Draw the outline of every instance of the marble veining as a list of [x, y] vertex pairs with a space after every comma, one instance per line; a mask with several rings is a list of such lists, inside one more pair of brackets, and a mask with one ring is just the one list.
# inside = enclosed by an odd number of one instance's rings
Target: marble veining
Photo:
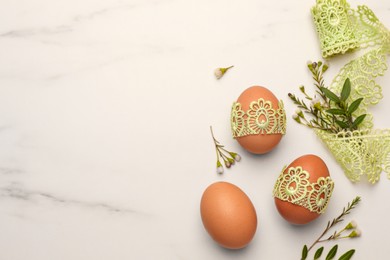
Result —
[[90, 209], [94, 209], [106, 211], [115, 213], [128, 214], [140, 214], [147, 217], [148, 214], [131, 209], [123, 207], [119, 207], [103, 202], [92, 202], [70, 199], [64, 198], [50, 193], [31, 190], [26, 189], [22, 187], [19, 183], [10, 183], [10, 185], [0, 188], [0, 199], [12, 199], [25, 201], [31, 203], [39, 203], [39, 201], [44, 200], [52, 202], [56, 204], [70, 207], [73, 206], [81, 208], [86, 210]]
[[[364, 202], [353, 216], [365, 234], [359, 239], [339, 245], [340, 250], [357, 248], [356, 259], [381, 259], [390, 254], [386, 239], [380, 239], [390, 232], [390, 225], [386, 225], [390, 211], [383, 202], [390, 196], [389, 182], [384, 178], [374, 187], [363, 184], [354, 186], [344, 177], [338, 165], [316, 137], [290, 120], [287, 125], [287, 132], [278, 149], [263, 157], [248, 154], [232, 139], [228, 122], [231, 104], [245, 88], [254, 85], [265, 85], [284, 101], [288, 121], [295, 108], [287, 99], [287, 92], [295, 92], [300, 84], [310, 85], [310, 78], [305, 68], [306, 61], [321, 58], [318, 42], [310, 14], [314, 1], [238, 1], [114, 0], [56, 1], [0, 1], [0, 259], [11, 260], [153, 259], [298, 259], [303, 243], [309, 243], [330, 218], [338, 214], [341, 208], [356, 195], [362, 196]], [[311, 226], [294, 227], [284, 223], [274, 207], [271, 194], [275, 178], [282, 167], [294, 158], [307, 153], [317, 154], [325, 160], [335, 182], [334, 194], [326, 214]], [[259, 226], [256, 236], [248, 248], [238, 251], [225, 250], [217, 246], [203, 229], [199, 214], [200, 197], [204, 189], [214, 181], [228, 181], [240, 186], [250, 197], [257, 210]], [[220, 142], [243, 156], [241, 162], [221, 175], [215, 174], [215, 155], [209, 130], [211, 124]], [[389, 71], [381, 80], [384, 100], [376, 109], [378, 125], [389, 127], [388, 117], [390, 90], [386, 85], [390, 80]], [[351, 5], [365, 4], [371, 7], [386, 26], [390, 26], [390, 8], [387, 2], [350, 0]], [[350, 58], [346, 56], [330, 61], [329, 79]], [[212, 73], [216, 67], [235, 65], [222, 79], [217, 81]]]

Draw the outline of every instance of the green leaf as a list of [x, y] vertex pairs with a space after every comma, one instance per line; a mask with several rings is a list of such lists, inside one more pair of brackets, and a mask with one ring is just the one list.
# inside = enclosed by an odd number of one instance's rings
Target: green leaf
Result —
[[305, 244], [302, 250], [302, 255], [301, 260], [305, 260], [307, 258], [308, 254], [308, 249], [306, 245]]
[[364, 115], [361, 115], [355, 119], [352, 125], [352, 128], [355, 128], [356, 127], [363, 122], [366, 116], [366, 114], [362, 114]]
[[327, 97], [331, 100], [337, 103], [341, 102], [340, 101], [339, 97], [334, 93], [328, 89], [324, 87], [322, 87], [321, 90], [325, 95]]
[[340, 127], [344, 129], [349, 127], [347, 123], [343, 122], [344, 121], [335, 120], [335, 121]]
[[321, 257], [324, 247], [320, 247], [316, 252], [314, 256], [314, 260], [319, 259]]
[[337, 252], [338, 247], [337, 243], [329, 252], [326, 257], [326, 260], [332, 260], [335, 256]]
[[345, 113], [343, 110], [339, 109], [329, 109], [325, 111], [333, 115], [344, 115]]
[[351, 114], [355, 111], [356, 111], [363, 99], [364, 98], [360, 98], [358, 99], [357, 99], [353, 102], [351, 104], [348, 109], [348, 113]]
[[350, 94], [351, 90], [351, 84], [349, 78], [347, 78], [344, 83], [340, 96], [341, 101], [346, 101]]
[[346, 252], [346, 253], [341, 256], [338, 260], [347, 260], [351, 259], [351, 258], [355, 252], [355, 250], [353, 249]]

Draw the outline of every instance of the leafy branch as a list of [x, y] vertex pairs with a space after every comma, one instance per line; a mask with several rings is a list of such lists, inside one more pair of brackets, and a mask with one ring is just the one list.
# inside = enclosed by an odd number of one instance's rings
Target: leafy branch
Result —
[[319, 62], [308, 63], [308, 67], [312, 74], [312, 75], [316, 89], [316, 93], [313, 98], [305, 92], [305, 87], [301, 86], [299, 89], [304, 95], [306, 100], [310, 100], [310, 105], [306, 104], [303, 99], [299, 99], [296, 95], [289, 93], [288, 95], [293, 102], [298, 108], [296, 112], [293, 116], [294, 120], [310, 128], [318, 129], [333, 133], [337, 133], [344, 130], [357, 130], [359, 125], [364, 121], [366, 114], [363, 114], [355, 118], [353, 114], [359, 107], [363, 99], [363, 98], [356, 99], [349, 104], [347, 101], [351, 92], [351, 84], [348, 77], [345, 81], [341, 93], [337, 95], [324, 85], [324, 80], [323, 75], [329, 67], [320, 61]]
[[[344, 206], [342, 213], [331, 221], [328, 221], [327, 225], [325, 229], [317, 239], [312, 243], [310, 247], [304, 246], [302, 250], [302, 255], [301, 260], [305, 260], [307, 257], [309, 252], [317, 243], [339, 239], [359, 237], [361, 234], [360, 230], [355, 228], [358, 227], [354, 221], [349, 223], [339, 232], [335, 231], [332, 235], [325, 239], [322, 238], [327, 234], [329, 230], [337, 224], [343, 221], [345, 216], [349, 214], [357, 205], [361, 200], [361, 199], [358, 195], [352, 202], [348, 204], [346, 208]], [[337, 252], [338, 245], [335, 245], [329, 252], [325, 260], [330, 260], [334, 258]], [[356, 250], [352, 249], [343, 254], [339, 259], [345, 260], [350, 259]], [[322, 247], [315, 252], [314, 259], [319, 259], [322, 254], [324, 248]], [[349, 235], [341, 236], [345, 230], [352, 230]]]
[[[336, 246], [333, 246], [326, 256], [325, 260], [332, 260], [336, 256], [338, 248], [338, 245], [334, 245]], [[349, 260], [354, 255], [355, 251], [354, 249], [351, 249], [339, 257], [339, 260]], [[324, 248], [325, 247], [320, 247], [316, 252], [314, 256], [314, 260], [320, 259], [320, 258], [322, 255]], [[306, 252], [306, 256], [307, 258], [307, 250]], [[301, 258], [304, 259], [306, 259], [305, 258]]]

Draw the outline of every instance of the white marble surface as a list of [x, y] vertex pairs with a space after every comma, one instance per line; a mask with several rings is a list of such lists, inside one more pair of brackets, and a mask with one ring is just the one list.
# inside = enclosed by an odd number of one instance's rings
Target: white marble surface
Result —
[[[303, 244], [312, 242], [330, 219], [338, 214], [345, 204], [359, 194], [364, 200], [349, 219], [356, 219], [364, 234], [360, 239], [339, 241], [340, 250], [357, 249], [354, 259], [386, 259], [390, 253], [388, 244], [390, 181], [384, 177], [375, 187], [364, 183], [353, 185], [345, 177], [333, 158], [311, 131], [290, 120], [294, 107], [287, 98], [287, 92], [297, 92], [299, 84], [310, 84], [310, 76], [305, 67], [306, 61], [320, 59], [318, 40], [309, 13], [314, 1], [245, 1], [111, 0], [57, 1], [39, 0], [25, 1], [0, 1], [0, 260], [88, 259], [299, 259]], [[317, 154], [326, 161], [336, 184], [333, 198], [325, 215], [308, 226], [295, 227], [288, 224], [277, 214], [271, 194], [275, 179], [282, 167], [297, 157], [307, 153]], [[229, 121], [230, 105], [245, 88], [255, 84], [266, 86], [285, 102], [288, 118], [288, 132], [276, 150], [264, 156], [255, 156], [244, 152], [230, 136]], [[250, 246], [243, 250], [233, 251], [222, 249], [211, 240], [201, 224], [199, 209], [201, 194], [208, 185], [217, 180], [229, 181], [241, 187], [252, 200], [258, 213], [259, 225], [256, 235]], [[241, 162], [220, 176], [215, 173], [215, 153], [209, 130], [212, 124], [215, 134], [229, 149], [239, 152], [243, 158]], [[372, 110], [377, 128], [390, 126], [387, 113], [390, 109], [390, 73], [378, 80], [384, 88], [382, 102]], [[386, 26], [390, 28], [390, 2], [369, 0], [350, 1], [351, 5], [368, 4]], [[345, 56], [330, 61], [329, 82], [336, 72], [350, 57]], [[218, 82], [213, 76], [213, 71], [217, 66], [236, 66]], [[333, 243], [323, 244], [329, 250]]]

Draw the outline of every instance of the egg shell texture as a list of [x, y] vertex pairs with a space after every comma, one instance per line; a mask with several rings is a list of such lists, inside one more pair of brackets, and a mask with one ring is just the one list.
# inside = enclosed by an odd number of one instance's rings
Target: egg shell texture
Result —
[[226, 248], [233, 249], [239, 249], [247, 246], [254, 236], [257, 228], [257, 217], [255, 209], [249, 197], [238, 187], [228, 182], [216, 182], [208, 187], [204, 192], [202, 197], [200, 206], [202, 222], [205, 228], [209, 234], [217, 243]]
[[[259, 154], [263, 154], [271, 151], [281, 140], [283, 134], [258, 134], [256, 135], [249, 135], [235, 138], [238, 142], [243, 148], [252, 153]], [[278, 102], [279, 102], [275, 95], [271, 91], [264, 87], [260, 86], [252, 86], [244, 91], [236, 101], [241, 104], [243, 111], [248, 111], [250, 107], [250, 102], [257, 101], [260, 97], [267, 101], [271, 101], [273, 109], [277, 110], [279, 107]]]
[[[304, 207], [285, 201], [275, 198], [275, 204], [280, 215], [286, 220], [292, 224], [303, 225], [301, 224], [306, 224], [318, 218], [320, 214], [312, 212]], [[305, 155], [300, 157], [295, 160], [285, 169], [283, 173], [287, 172], [289, 168], [301, 166], [303, 170], [306, 170], [310, 174], [309, 178], [309, 182], [313, 183], [317, 181], [318, 178], [323, 177], [329, 177], [329, 172], [328, 168], [323, 160], [319, 157], [315, 155], [309, 155]]]

